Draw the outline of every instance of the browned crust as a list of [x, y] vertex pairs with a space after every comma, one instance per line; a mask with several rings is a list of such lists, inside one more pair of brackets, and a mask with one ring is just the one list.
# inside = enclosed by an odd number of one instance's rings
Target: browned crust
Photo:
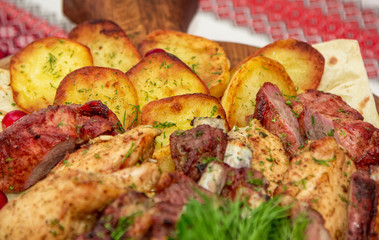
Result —
[[251, 57], [259, 56], [260, 55], [264, 55], [269, 52], [273, 49], [287, 49], [299, 53], [299, 56], [306, 56], [309, 64], [313, 64], [315, 66], [309, 80], [301, 87], [304, 89], [317, 89], [320, 83], [323, 74], [324, 68], [325, 60], [321, 53], [320, 53], [308, 43], [293, 39], [286, 39], [282, 40], [279, 40], [267, 45], [264, 47], [256, 51]]
[[150, 102], [143, 107], [141, 117], [141, 124], [145, 124], [149, 123], [147, 122], [143, 113], [145, 112], [149, 112], [153, 111], [156, 107], [161, 105], [165, 105], [169, 106], [170, 109], [179, 111], [182, 110], [182, 103], [189, 101], [191, 101], [191, 99], [195, 99], [199, 101], [203, 100], [206, 101], [212, 101], [218, 108], [218, 113], [222, 119], [226, 119], [226, 115], [225, 111], [217, 98], [210, 95], [199, 93], [194, 93], [192, 94], [187, 94], [174, 96], [157, 100], [153, 101]]

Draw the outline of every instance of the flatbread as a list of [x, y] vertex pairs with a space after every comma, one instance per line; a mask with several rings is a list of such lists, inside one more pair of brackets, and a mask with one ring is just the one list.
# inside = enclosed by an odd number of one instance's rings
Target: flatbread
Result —
[[[16, 104], [13, 99], [13, 96], [12, 91], [10, 85], [10, 78], [9, 71], [0, 68], [0, 123], [7, 112], [14, 110], [20, 110], [20, 109]], [[1, 131], [1, 126], [0, 129]]]
[[376, 107], [372, 91], [370, 87], [368, 77], [360, 51], [358, 40], [339, 39], [312, 45], [325, 57], [325, 63], [324, 72], [318, 90], [332, 93], [338, 95], [352, 107], [358, 110], [363, 116], [365, 121], [370, 123], [379, 129], [379, 116]]

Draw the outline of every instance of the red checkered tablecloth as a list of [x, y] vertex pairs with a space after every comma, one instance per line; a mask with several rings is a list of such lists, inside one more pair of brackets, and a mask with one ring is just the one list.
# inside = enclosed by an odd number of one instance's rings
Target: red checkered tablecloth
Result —
[[252, 33], [265, 34], [273, 41], [288, 38], [293, 38], [311, 43], [311, 44], [339, 38], [358, 39], [369, 78], [379, 78], [379, 37], [378, 33], [379, 25], [379, 18], [378, 9], [366, 9], [362, 7], [361, 1], [333, 0], [200, 0], [200, 5], [201, 11], [215, 13], [219, 18], [232, 20], [236, 25], [245, 27], [250, 29]]
[[19, 8], [15, 5], [9, 2], [4, 1], [0, 1], [0, 58], [2, 58], [15, 53], [28, 44], [33, 41], [40, 38], [51, 36], [65, 37], [66, 34], [63, 28], [50, 24], [48, 21], [34, 15], [25, 9]]

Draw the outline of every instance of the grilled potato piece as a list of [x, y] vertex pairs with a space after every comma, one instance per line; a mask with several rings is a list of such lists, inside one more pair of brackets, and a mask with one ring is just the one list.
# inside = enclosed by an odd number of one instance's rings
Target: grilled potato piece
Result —
[[281, 63], [284, 67], [297, 88], [299, 93], [303, 92], [307, 89], [317, 89], [324, 71], [324, 58], [320, 52], [307, 43], [293, 39], [288, 39], [284, 40], [279, 40], [264, 47], [255, 52], [253, 56], [265, 56]]
[[142, 109], [142, 107], [147, 103], [151, 101], [178, 95], [193, 93], [200, 93], [209, 94], [209, 90], [201, 79], [194, 73], [179, 59], [173, 55], [165, 52], [156, 52], [145, 57], [136, 65], [126, 73], [136, 89], [138, 97], [138, 101]]
[[87, 47], [75, 41], [61, 38], [50, 37], [38, 40], [28, 45], [12, 57], [10, 64], [10, 83], [12, 90], [14, 99], [17, 105], [27, 112], [32, 112], [46, 107], [53, 104], [54, 97], [59, 84], [64, 77], [72, 71], [85, 66], [92, 66], [93, 62], [91, 54]]
[[180, 32], [177, 32], [169, 30], [157, 30], [146, 36], [139, 46], [139, 51], [143, 54], [154, 48], [160, 48], [175, 55], [185, 63], [205, 82], [209, 89], [212, 96], [214, 96], [218, 98], [222, 96], [229, 82], [229, 62], [223, 49], [219, 44], [210, 40], [200, 37]]
[[[225, 111], [219, 102], [215, 97], [208, 95], [206, 94], [192, 94], [180, 95], [154, 101], [150, 102], [142, 108], [141, 119], [141, 124], [148, 125], [152, 125], [156, 128], [159, 128], [164, 132], [156, 138], [156, 149], [159, 149], [169, 144], [169, 138], [170, 134], [177, 130], [187, 130], [191, 128], [191, 121], [196, 117], [216, 117], [220, 116], [221, 118], [226, 119]], [[227, 125], [225, 129], [230, 129]]]
[[242, 127], [246, 126], [248, 123], [248, 117], [254, 113], [256, 96], [257, 93], [264, 82], [271, 82], [277, 85], [283, 94], [290, 96], [296, 95], [296, 90], [294, 84], [281, 64], [274, 60], [261, 56], [252, 58], [241, 66], [232, 79], [222, 98], [221, 103], [225, 110], [228, 122], [231, 127], [235, 126]]
[[171, 172], [175, 171], [175, 165], [173, 161], [171, 156], [171, 152], [170, 145], [168, 145], [166, 146], [161, 148], [154, 151], [152, 158], [157, 160], [157, 163], [159, 168], [162, 173], [167, 172]]
[[125, 72], [127, 71], [141, 60], [141, 56], [129, 38], [121, 27], [112, 21], [99, 19], [100, 20], [91, 20], [83, 22], [78, 25], [69, 33], [68, 37], [89, 47], [92, 54], [95, 66], [114, 68]]
[[124, 73], [119, 70], [107, 68], [91, 66], [89, 67], [85, 67], [72, 72], [65, 77], [59, 86], [55, 97], [54, 104], [58, 105], [75, 103], [78, 104], [83, 104], [91, 100], [100, 100], [110, 108], [116, 115], [125, 128], [130, 128], [138, 124], [138, 114], [139, 110], [137, 93], [133, 85]]

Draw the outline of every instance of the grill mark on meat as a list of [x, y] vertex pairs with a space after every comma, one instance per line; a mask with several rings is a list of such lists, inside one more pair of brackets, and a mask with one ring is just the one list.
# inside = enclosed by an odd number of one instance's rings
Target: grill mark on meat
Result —
[[267, 82], [261, 87], [256, 96], [256, 105], [254, 114], [254, 118], [258, 119], [265, 128], [275, 135], [281, 139], [286, 149], [291, 155], [295, 154], [297, 150], [304, 142], [299, 130], [299, 125], [297, 120], [295, 116], [291, 111], [290, 107], [285, 103], [285, 100], [277, 86], [271, 83]]
[[200, 178], [201, 174], [204, 169], [204, 159], [211, 158], [216, 158], [221, 161], [223, 161], [227, 143], [227, 136], [221, 129], [213, 128], [208, 125], [201, 125], [197, 127], [186, 131], [176, 131], [170, 135], [170, 141], [171, 155], [177, 171], [182, 171], [191, 178], [196, 181]]
[[370, 224], [376, 212], [377, 194], [378, 191], [376, 182], [372, 180], [367, 172], [360, 171], [356, 171], [351, 177], [350, 188], [350, 203], [348, 209], [348, 230], [347, 239], [349, 240], [354, 239], [358, 240], [362, 239], [368, 239], [370, 231]]
[[0, 133], [0, 166], [1, 170], [0, 189], [5, 192], [17, 192], [22, 191], [33, 184], [38, 180], [44, 177], [55, 164], [64, 157], [65, 154], [73, 150], [77, 144], [81, 144], [89, 139], [105, 133], [114, 135], [117, 134], [116, 128], [120, 130], [117, 117], [112, 111], [104, 109], [106, 106], [99, 101], [93, 101], [81, 106], [75, 104], [71, 105], [51, 106], [34, 113], [27, 115]]

